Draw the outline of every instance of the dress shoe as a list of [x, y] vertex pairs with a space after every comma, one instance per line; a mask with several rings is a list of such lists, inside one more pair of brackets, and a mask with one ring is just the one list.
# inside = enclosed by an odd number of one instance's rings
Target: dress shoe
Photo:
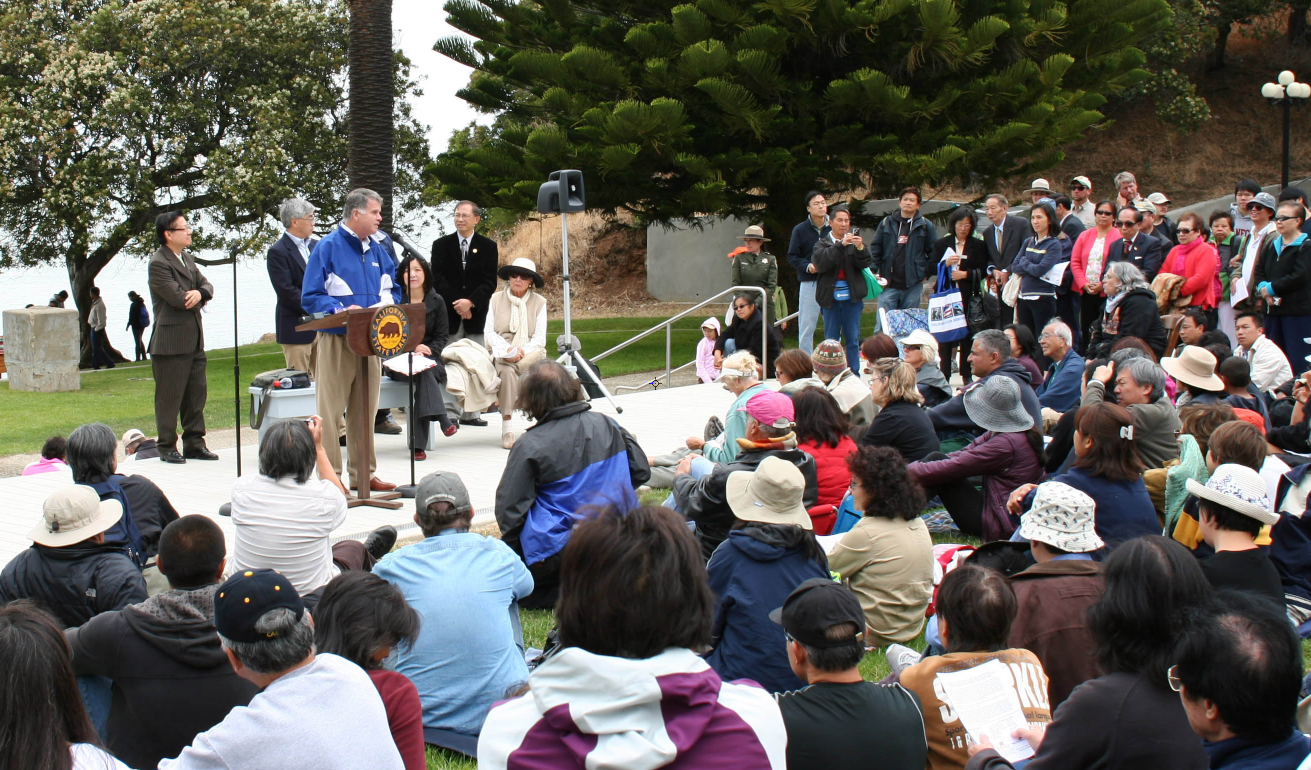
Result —
[[460, 419], [458, 422], [459, 425], [473, 426], [480, 427], [484, 427], [488, 425], [487, 421], [480, 418], [475, 418], [471, 419]]
[[426, 452], [420, 449], [416, 449], [413, 453], [413, 457], [415, 461], [426, 461]]
[[385, 525], [372, 532], [364, 542], [365, 548], [375, 560], [379, 560], [392, 550], [396, 542], [398, 535], [396, 528], [390, 525]]
[[402, 433], [402, 428], [395, 422], [393, 418], [389, 415], [384, 421], [376, 421], [374, 428], [375, 433], [393, 435], [398, 435]]
[[456, 421], [452, 421], [449, 416], [444, 415], [438, 418], [438, 422], [441, 428], [443, 435], [449, 437], [454, 435], [458, 430], [458, 424]]
[[160, 460], [167, 463], [178, 464], [184, 464], [186, 461], [183, 456], [176, 451], [176, 449], [164, 449], [160, 451]]
[[220, 459], [218, 455], [203, 447], [186, 451], [183, 456], [187, 459], [195, 459], [200, 460], [215, 461]]
[[[386, 492], [396, 489], [396, 485], [391, 483], [382, 481], [375, 477], [370, 480], [370, 491], [377, 492]], [[350, 489], [358, 490], [358, 484], [352, 482]]]

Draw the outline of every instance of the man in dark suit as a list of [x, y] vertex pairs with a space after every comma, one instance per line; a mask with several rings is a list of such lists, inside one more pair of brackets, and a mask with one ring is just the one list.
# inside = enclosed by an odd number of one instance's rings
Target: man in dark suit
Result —
[[[433, 241], [431, 262], [433, 289], [448, 303], [449, 341], [467, 338], [484, 345], [484, 327], [491, 297], [495, 290], [498, 265], [498, 247], [494, 241], [474, 231], [481, 219], [481, 209], [471, 201], [464, 200], [457, 203], [454, 214], [456, 232]], [[477, 414], [465, 414], [459, 422], [466, 425], [487, 425]], [[503, 410], [513, 405], [502, 405]]]
[[[160, 460], [171, 463], [183, 463], [187, 459], [218, 460], [205, 446], [204, 409], [207, 397], [206, 360], [201, 309], [213, 296], [213, 287], [198, 269], [191, 255], [184, 250], [191, 244], [191, 228], [180, 211], [170, 211], [156, 218], [157, 240], [161, 246], [149, 260], [149, 284], [155, 320], [149, 348], [155, 385], [155, 409]], [[177, 423], [180, 414], [183, 431], [183, 453], [177, 451]]]
[[1123, 238], [1110, 244], [1107, 248], [1106, 265], [1122, 260], [1131, 262], [1142, 271], [1149, 283], [1154, 279], [1161, 267], [1164, 257], [1161, 240], [1141, 232], [1139, 226], [1143, 220], [1143, 213], [1136, 208], [1125, 206], [1118, 211], [1116, 225]]
[[[1008, 215], [1008, 200], [1000, 194], [988, 195], [985, 204], [985, 213], [991, 225], [983, 230], [982, 236], [987, 246], [989, 258], [988, 271], [996, 280], [999, 291], [1004, 287], [1009, 275], [1009, 269], [1024, 241], [1033, 233], [1030, 224], [1025, 218]], [[1014, 308], [1000, 301], [999, 329], [1013, 322]]]
[[306, 263], [310, 252], [317, 242], [313, 235], [315, 208], [302, 198], [290, 198], [280, 206], [279, 216], [286, 229], [284, 235], [269, 247], [267, 254], [267, 270], [277, 298], [276, 311], [276, 340], [282, 347], [287, 368], [314, 373], [314, 350], [315, 332], [299, 332], [294, 329], [305, 314], [301, 304], [301, 292]]
[[[1072, 276], [1068, 266], [1057, 292], [1057, 315], [1072, 331], [1075, 348], [1081, 346], [1080, 320], [1080, 293], [1072, 289]], [[1065, 247], [1066, 259], [1072, 254], [1073, 244], [1086, 227], [1080, 218], [1073, 213], [1074, 202], [1068, 195], [1058, 194], [1053, 200], [1059, 228], [1068, 240]], [[1042, 329], [1034, 332], [1041, 333]]]

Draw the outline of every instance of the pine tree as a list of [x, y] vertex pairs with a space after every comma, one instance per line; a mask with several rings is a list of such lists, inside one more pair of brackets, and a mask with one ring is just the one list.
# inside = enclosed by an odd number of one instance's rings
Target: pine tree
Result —
[[812, 186], [832, 193], [861, 189], [884, 196], [907, 184], [980, 183], [1046, 169], [1064, 158], [1061, 148], [1104, 120], [1099, 106], [1147, 77], [1137, 42], [1170, 22], [1166, 0], [742, 0], [679, 2], [611, 0], [447, 0], [448, 21], [477, 41], [452, 36], [438, 41], [434, 49], [476, 70], [459, 95], [480, 110], [497, 116], [491, 131], [455, 144], [427, 170], [432, 198], [468, 198], [517, 211], [532, 210], [538, 185], [554, 169], [577, 168], [586, 173], [589, 207], [633, 212], [641, 222], [667, 222], [702, 213], [746, 215], [779, 225], [799, 217], [802, 194]]

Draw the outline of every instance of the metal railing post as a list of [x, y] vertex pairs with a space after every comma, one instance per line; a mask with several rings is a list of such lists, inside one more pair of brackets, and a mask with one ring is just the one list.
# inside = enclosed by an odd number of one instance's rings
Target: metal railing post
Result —
[[665, 372], [666, 382], [668, 384], [670, 378], [671, 366], [672, 326], [670, 323], [665, 326], [666, 336], [665, 352], [666, 364], [666, 368]]

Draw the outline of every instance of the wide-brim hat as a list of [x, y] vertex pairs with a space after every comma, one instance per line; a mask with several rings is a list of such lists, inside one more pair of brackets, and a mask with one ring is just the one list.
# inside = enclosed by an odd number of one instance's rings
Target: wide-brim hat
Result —
[[769, 242], [771, 239], [764, 236], [764, 232], [762, 227], [757, 225], [751, 225], [746, 228], [744, 235], [738, 236], [739, 240], [754, 239]]
[[771, 456], [763, 459], [755, 471], [737, 471], [730, 473], [726, 486], [726, 501], [734, 514], [739, 520], [771, 524], [794, 525], [806, 530], [813, 530], [813, 525], [804, 505], [805, 480], [800, 470], [793, 464], [780, 458]]
[[968, 416], [974, 424], [986, 431], [1008, 433], [1027, 431], [1034, 427], [1034, 419], [1024, 406], [1019, 386], [1015, 381], [1004, 375], [993, 375], [986, 378], [965, 393], [962, 400]]
[[1023, 515], [1019, 530], [1020, 536], [1031, 541], [1037, 541], [1071, 553], [1087, 553], [1099, 550], [1105, 545], [1095, 530], [1095, 502], [1087, 494], [1061, 482], [1047, 482], [1037, 486], [1030, 510]]
[[1249, 210], [1253, 205], [1259, 205], [1272, 211], [1277, 211], [1277, 204], [1274, 196], [1267, 192], [1262, 191], [1258, 193], [1249, 201], [1248, 206]]
[[1042, 192], [1051, 194], [1053, 192], [1048, 181], [1044, 178], [1034, 179], [1029, 189], [1025, 190], [1025, 193]]
[[499, 267], [497, 273], [498, 278], [507, 281], [512, 274], [524, 274], [529, 276], [533, 280], [535, 287], [540, 288], [544, 286], [544, 280], [541, 275], [537, 272], [535, 264], [531, 259], [522, 257], [514, 259], [510, 264]]
[[1189, 493], [1227, 508], [1265, 524], [1273, 525], [1279, 521], [1279, 515], [1271, 511], [1265, 483], [1258, 471], [1248, 467], [1226, 462], [1217, 467], [1205, 485], [1194, 479], [1187, 479], [1186, 489]]
[[1177, 381], [1210, 391], [1222, 391], [1225, 387], [1223, 380], [1215, 374], [1216, 358], [1211, 352], [1197, 345], [1188, 345], [1178, 357], [1165, 357], [1160, 362], [1162, 368]]
[[29, 537], [38, 544], [54, 548], [59, 548], [76, 544], [108, 530], [121, 520], [124, 506], [118, 501], [113, 499], [101, 501], [98, 494], [91, 487], [79, 484], [57, 490], [44, 501], [42, 519], [29, 533]]

